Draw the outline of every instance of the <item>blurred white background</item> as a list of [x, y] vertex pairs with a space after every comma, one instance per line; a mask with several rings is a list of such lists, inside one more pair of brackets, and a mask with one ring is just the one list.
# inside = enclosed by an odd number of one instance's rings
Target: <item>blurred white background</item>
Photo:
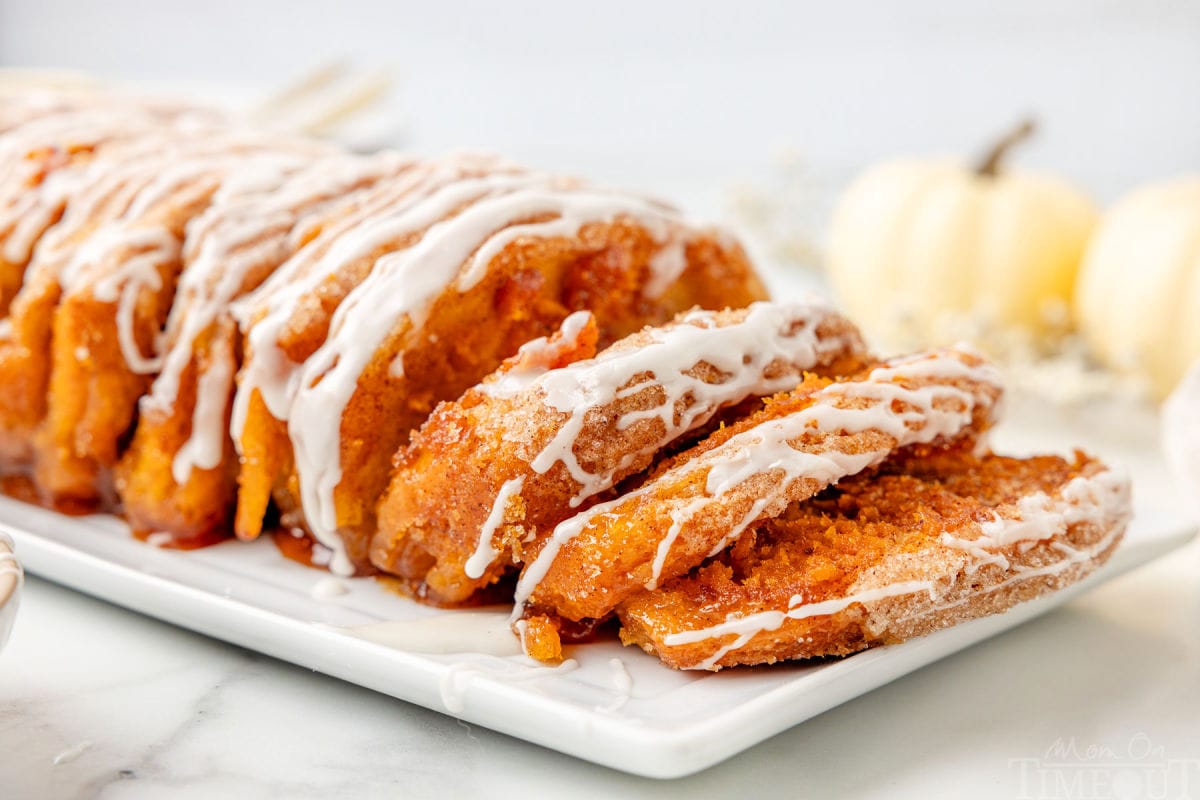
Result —
[[871, 159], [904, 153], [947, 152], [977, 153], [993, 135], [1027, 112], [1038, 115], [1044, 129], [1018, 160], [1067, 174], [1107, 199], [1138, 181], [1200, 169], [1200, 3], [1184, 0], [1125, 2], [1013, 0], [1002, 3], [914, 0], [904, 3], [652, 3], [623, 0], [603, 3], [473, 2], [412, 4], [370, 0], [332, 2], [217, 0], [187, 3], [133, 0], [0, 0], [0, 65], [73, 68], [111, 77], [228, 91], [244, 99], [265, 92], [330, 59], [348, 59], [360, 67], [393, 69], [399, 84], [388, 111], [389, 138], [426, 152], [466, 145], [485, 146], [543, 166], [589, 171], [595, 177], [639, 184], [688, 181], [708, 186], [762, 170], [782, 150], [798, 153], [813, 171], [835, 186]]

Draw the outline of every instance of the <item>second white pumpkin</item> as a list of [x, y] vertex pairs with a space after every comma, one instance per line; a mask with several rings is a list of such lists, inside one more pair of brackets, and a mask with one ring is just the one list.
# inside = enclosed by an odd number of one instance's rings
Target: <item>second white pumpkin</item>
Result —
[[1079, 281], [1075, 308], [1079, 326], [1096, 356], [1113, 369], [1145, 379], [1158, 397], [1163, 397], [1175, 386], [1190, 365], [1200, 358], [1200, 176], [1191, 176], [1144, 187], [1123, 199], [1107, 212], [1090, 245]]

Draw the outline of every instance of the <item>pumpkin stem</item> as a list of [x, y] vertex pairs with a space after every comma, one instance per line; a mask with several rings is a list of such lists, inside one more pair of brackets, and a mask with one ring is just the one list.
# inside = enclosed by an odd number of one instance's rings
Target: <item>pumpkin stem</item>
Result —
[[997, 177], [1002, 162], [1012, 148], [1032, 136], [1036, 130], [1036, 121], [1028, 118], [1023, 120], [1015, 127], [992, 146], [975, 168], [975, 174], [981, 177], [992, 178]]

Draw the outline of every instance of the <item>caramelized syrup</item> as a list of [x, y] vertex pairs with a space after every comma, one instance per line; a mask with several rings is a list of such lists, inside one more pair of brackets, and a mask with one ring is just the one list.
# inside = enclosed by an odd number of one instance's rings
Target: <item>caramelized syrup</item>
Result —
[[26, 474], [0, 475], [0, 492], [14, 499], [71, 516], [84, 516], [102, 511], [100, 502], [93, 500], [87, 501], [69, 498], [55, 499], [45, 497], [40, 493], [31, 477]]

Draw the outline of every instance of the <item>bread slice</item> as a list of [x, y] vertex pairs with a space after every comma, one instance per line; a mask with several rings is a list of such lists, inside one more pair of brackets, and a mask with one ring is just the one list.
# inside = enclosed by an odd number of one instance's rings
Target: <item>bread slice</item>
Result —
[[848, 479], [775, 519], [756, 525], [735, 546], [689, 574], [624, 600], [618, 611], [624, 643], [640, 646], [674, 668], [715, 670], [728, 666], [847, 654], [873, 646], [906, 640], [971, 619], [995, 613], [1078, 581], [1104, 562], [1119, 543], [1130, 515], [1130, 486], [1124, 474], [1080, 453], [1072, 460], [1051, 456], [1019, 459], [954, 451], [895, 461], [877, 473]]

